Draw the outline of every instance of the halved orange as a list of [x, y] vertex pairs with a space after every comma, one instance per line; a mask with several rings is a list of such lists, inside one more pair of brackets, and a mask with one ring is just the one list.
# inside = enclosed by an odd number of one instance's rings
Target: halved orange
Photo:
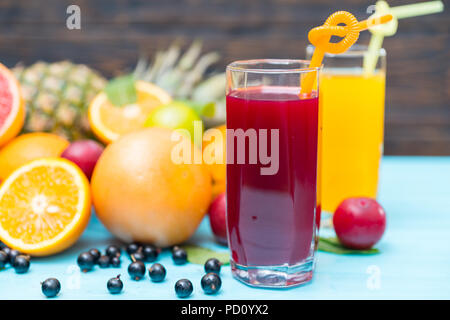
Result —
[[118, 139], [122, 135], [142, 129], [147, 118], [152, 110], [161, 105], [171, 102], [171, 96], [163, 89], [151, 83], [140, 81], [136, 81], [137, 103], [119, 107], [112, 105], [109, 101], [105, 92], [100, 92], [93, 100], [90, 104], [88, 116], [91, 128], [95, 135], [102, 141], [107, 144]]
[[0, 64], [0, 147], [13, 138], [19, 133], [23, 126], [25, 118], [25, 105], [21, 95], [19, 83], [9, 69], [2, 64]]
[[88, 224], [91, 207], [90, 190], [88, 180], [79, 168], [73, 162], [60, 158], [44, 158], [29, 162], [11, 173], [0, 187], [0, 239], [7, 245], [24, 253], [36, 256], [43, 256], [57, 253], [71, 246], [79, 237]]

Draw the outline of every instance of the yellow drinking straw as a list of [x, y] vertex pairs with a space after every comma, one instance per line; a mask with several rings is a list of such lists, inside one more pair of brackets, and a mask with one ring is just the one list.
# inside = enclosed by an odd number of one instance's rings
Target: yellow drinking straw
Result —
[[[337, 54], [342, 53], [349, 49], [358, 39], [360, 31], [362, 31], [372, 26], [389, 22], [392, 18], [391, 14], [380, 15], [360, 22], [350, 13], [345, 11], [338, 11], [329, 16], [323, 25], [312, 29], [309, 33], [308, 36], [309, 41], [315, 46], [315, 49], [309, 67], [314, 68], [320, 67], [325, 53], [330, 53]], [[302, 82], [300, 96], [311, 93], [314, 84], [315, 76], [315, 71], [307, 74], [306, 75]], [[336, 43], [330, 43], [330, 40], [333, 35], [344, 38], [342, 40]], [[339, 24], [343, 24], [346, 26], [339, 26]]]
[[379, 57], [379, 53], [385, 36], [391, 36], [396, 33], [398, 25], [398, 19], [400, 19], [442, 12], [444, 8], [442, 1], [433, 1], [421, 3], [399, 6], [390, 8], [386, 1], [378, 1], [375, 6], [375, 12], [370, 18], [374, 18], [381, 15], [390, 14], [394, 17], [390, 22], [383, 25], [376, 26], [369, 29], [372, 35], [368, 48], [368, 51], [364, 58], [363, 67], [364, 74], [369, 75], [374, 72]]

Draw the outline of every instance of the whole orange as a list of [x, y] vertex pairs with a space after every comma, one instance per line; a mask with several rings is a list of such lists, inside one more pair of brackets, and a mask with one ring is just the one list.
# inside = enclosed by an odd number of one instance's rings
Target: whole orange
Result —
[[69, 141], [57, 135], [49, 133], [36, 132], [20, 135], [12, 140], [2, 148], [0, 150], [0, 180], [3, 180], [16, 169], [26, 163], [32, 160], [50, 157], [59, 157], [64, 150], [69, 146]]
[[213, 181], [212, 194], [211, 200], [213, 201], [217, 196], [226, 191], [226, 182], [224, 181], [215, 181], [214, 183]]
[[150, 128], [125, 135], [118, 140], [107, 146], [97, 163], [91, 181], [93, 203], [98, 217], [109, 231], [123, 241], [137, 241], [165, 247], [184, 242], [194, 233], [207, 211], [211, 197], [211, 178], [209, 172], [203, 164], [175, 163], [172, 155], [182, 143], [192, 151], [191, 155], [200, 156], [200, 151], [186, 136], [178, 135], [179, 141], [172, 141], [173, 130], [160, 128]]
[[213, 180], [213, 198], [219, 194], [225, 192], [226, 170], [226, 124], [221, 126], [209, 129], [204, 133], [202, 147], [203, 145], [203, 159], [211, 173]]

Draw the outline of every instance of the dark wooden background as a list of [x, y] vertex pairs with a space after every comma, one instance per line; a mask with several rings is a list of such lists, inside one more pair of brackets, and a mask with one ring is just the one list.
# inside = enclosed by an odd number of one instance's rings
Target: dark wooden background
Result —
[[[181, 38], [186, 46], [195, 38], [203, 39], [205, 50], [218, 50], [223, 58], [216, 68], [221, 69], [232, 60], [250, 58], [304, 58], [308, 29], [322, 23], [331, 12], [344, 9], [354, 13], [360, 20], [367, 17], [366, 8], [376, 1], [340, 0], [178, 0], [69, 0], [0, 0], [0, 61], [9, 66], [13, 66], [18, 62], [29, 64], [41, 59], [47, 61], [72, 60], [78, 63], [85, 63], [100, 71], [108, 77], [132, 68], [141, 54], [149, 55], [169, 45], [176, 38]], [[388, 53], [385, 147], [385, 154], [397, 154], [450, 155], [450, 70], [449, 7], [442, 14], [400, 20], [397, 36], [385, 39], [384, 46]], [[67, 30], [66, 25], [66, 7], [74, 3], [81, 7], [82, 30]], [[391, 6], [419, 1], [411, 0], [391, 1]], [[358, 43], [368, 43], [369, 33], [365, 32]]]

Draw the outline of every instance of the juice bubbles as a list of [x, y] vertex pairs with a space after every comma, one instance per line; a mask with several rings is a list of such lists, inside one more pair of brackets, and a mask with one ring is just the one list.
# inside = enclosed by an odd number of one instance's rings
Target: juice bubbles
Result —
[[[227, 117], [227, 225], [233, 275], [240, 280], [255, 286], [289, 286], [299, 284], [311, 279], [314, 262], [314, 253], [317, 227], [315, 220], [317, 205], [316, 193], [317, 189], [318, 99], [316, 91], [306, 99], [299, 99], [300, 86], [276, 85], [260, 85], [260, 81], [254, 81], [254, 85], [228, 91], [226, 99]], [[268, 175], [262, 174], [261, 169], [269, 166], [259, 161], [253, 164], [250, 159], [251, 145], [256, 143], [259, 156], [261, 156], [261, 133], [267, 132], [267, 149], [273, 161], [278, 161], [277, 170]], [[240, 148], [233, 130], [247, 133], [245, 147]], [[245, 163], [238, 163], [237, 154], [245, 150]], [[286, 81], [276, 81], [277, 84], [286, 84]], [[274, 130], [278, 132], [277, 136], [272, 134]], [[296, 82], [301, 77], [297, 73]], [[252, 77], [247, 74], [247, 80]], [[267, 84], [271, 81], [261, 81]], [[255, 142], [255, 136], [260, 140]]]
[[382, 61], [383, 65], [371, 74], [364, 74], [361, 65], [365, 50], [358, 45], [345, 54], [325, 57], [325, 66], [320, 77], [320, 99], [322, 127], [321, 155], [321, 203], [323, 211], [333, 213], [340, 202], [349, 197], [364, 196], [375, 198], [377, 194], [379, 165], [383, 151], [384, 110], [385, 100], [385, 78], [384, 63], [385, 51], [381, 52]]

